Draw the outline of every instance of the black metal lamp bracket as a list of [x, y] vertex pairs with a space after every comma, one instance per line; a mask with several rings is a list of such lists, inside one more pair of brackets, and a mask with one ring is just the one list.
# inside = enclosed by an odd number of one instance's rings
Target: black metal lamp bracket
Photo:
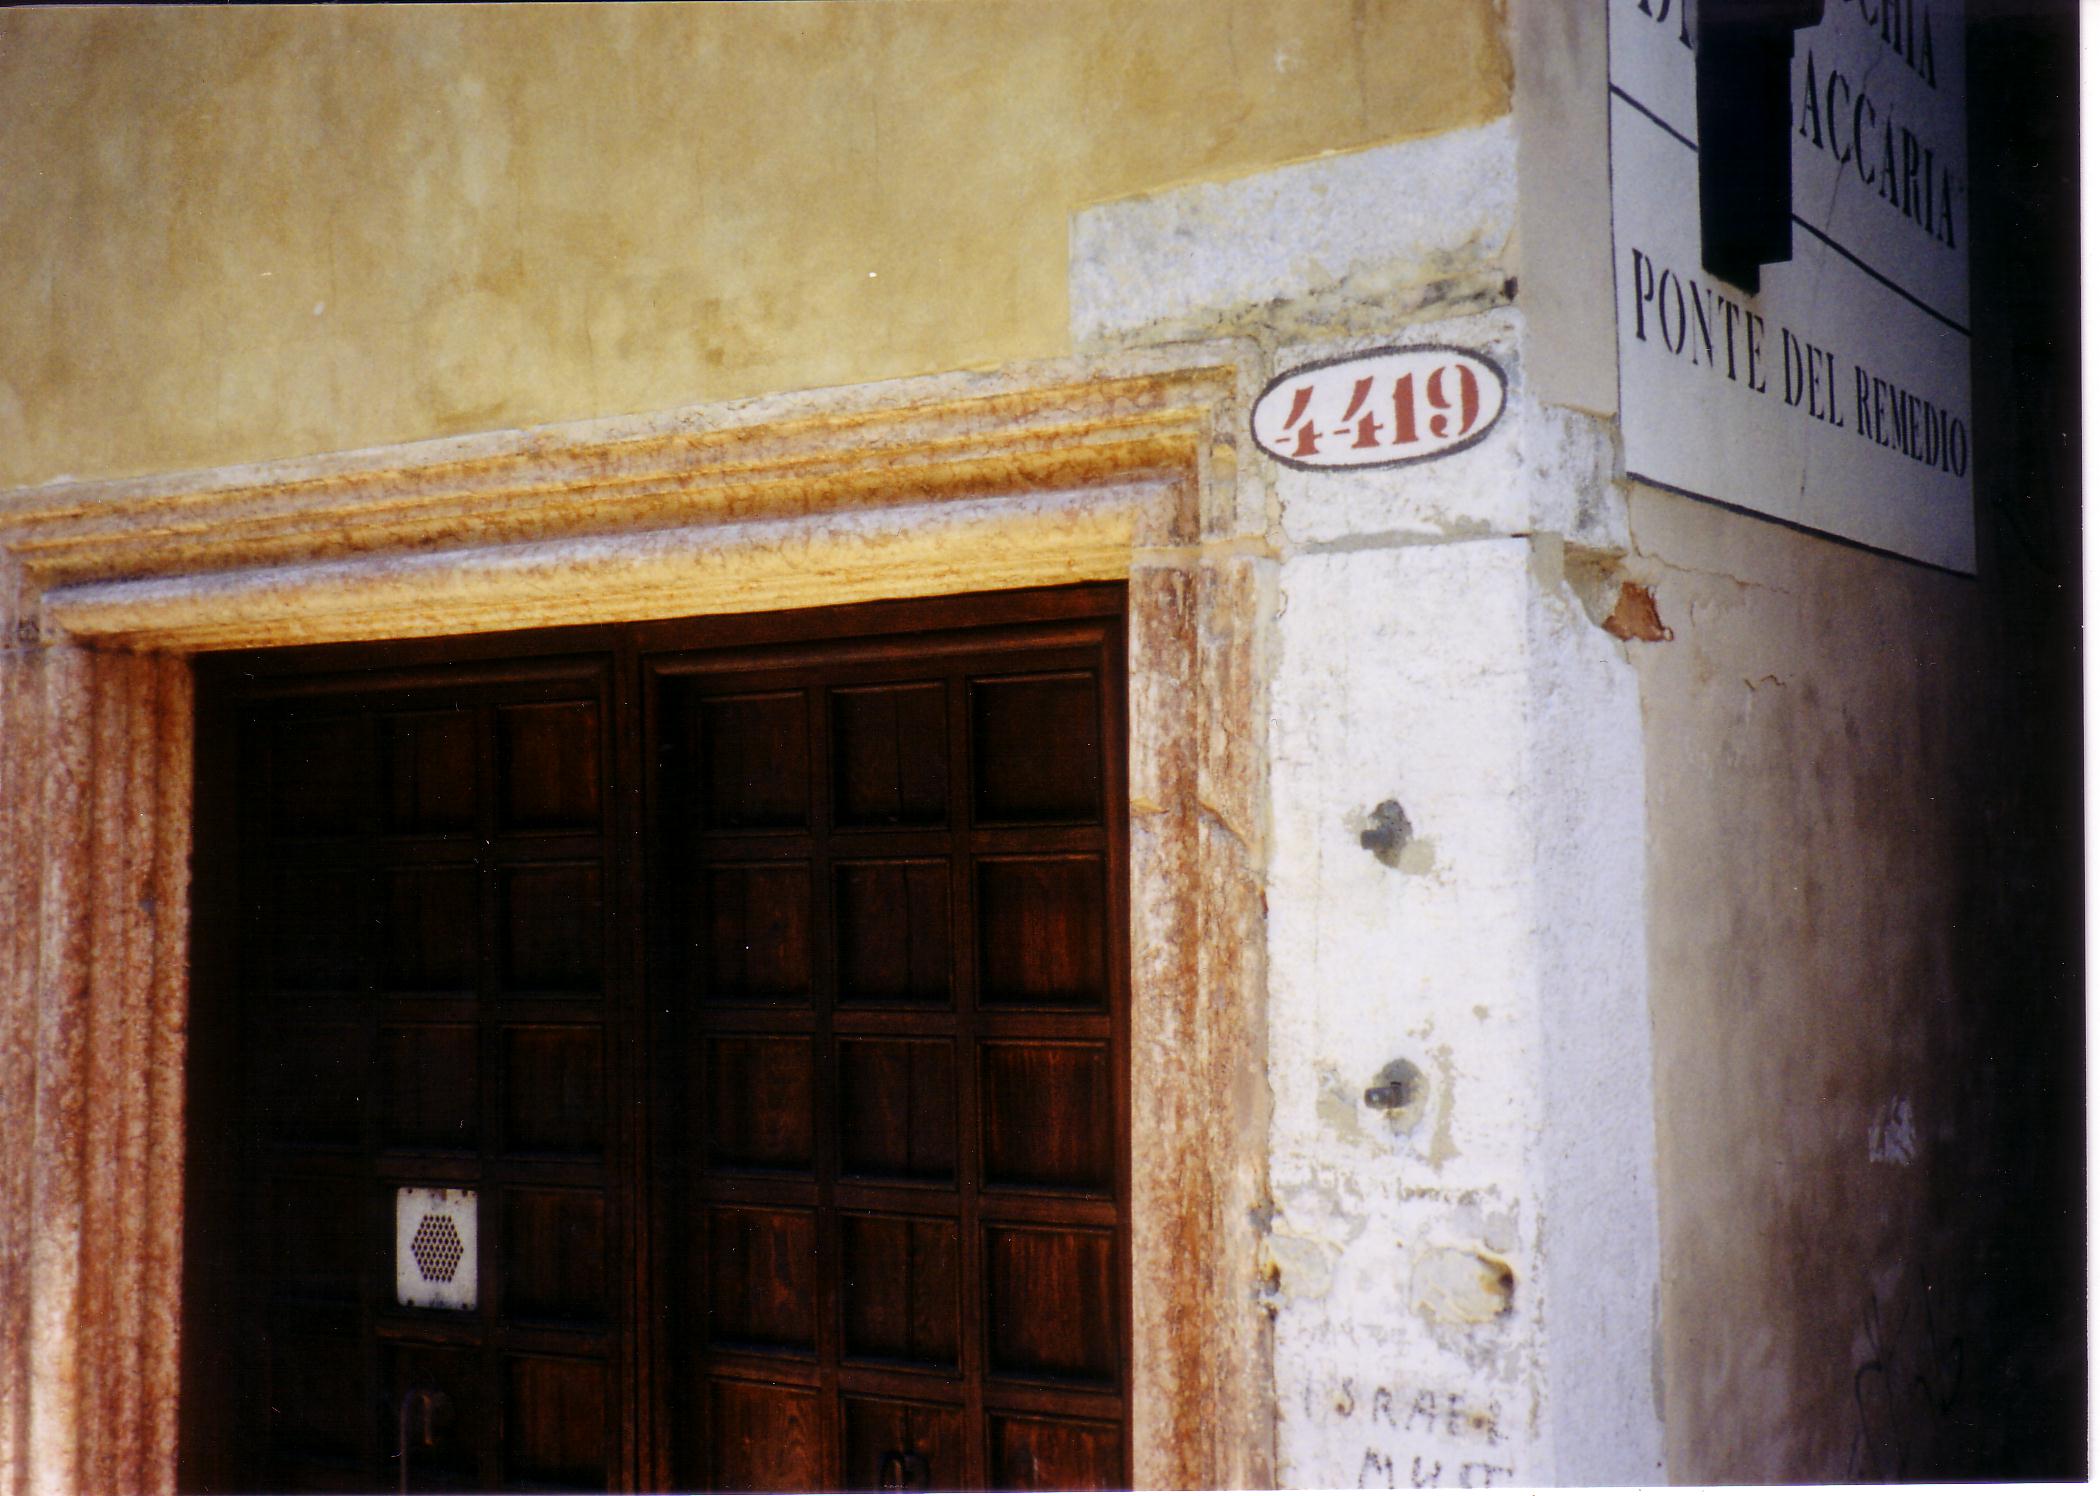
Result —
[[1760, 266], [1792, 258], [1791, 130], [1792, 113], [1789, 77], [1796, 30], [1821, 24], [1825, 0], [1697, 0], [1694, 11], [1702, 262], [1708, 272], [1753, 294], [1758, 289]]

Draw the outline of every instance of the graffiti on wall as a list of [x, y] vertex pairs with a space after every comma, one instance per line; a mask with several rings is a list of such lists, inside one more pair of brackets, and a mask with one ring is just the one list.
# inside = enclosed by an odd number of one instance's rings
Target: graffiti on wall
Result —
[[1946, 1329], [1947, 1305], [1935, 1306], [1931, 1285], [1919, 1277], [1908, 1291], [1900, 1287], [1886, 1304], [1880, 1292], [1869, 1291], [1860, 1314], [1864, 1349], [1853, 1373], [1853, 1395], [1856, 1423], [1848, 1474], [1850, 1480], [1902, 1480], [1924, 1472], [1934, 1457], [1943, 1431], [1962, 1391], [1964, 1341]]
[[[1458, 1391], [1397, 1388], [1368, 1384], [1346, 1375], [1323, 1388], [1306, 1385], [1303, 1404], [1307, 1418], [1350, 1429], [1363, 1439], [1363, 1452], [1355, 1474], [1358, 1489], [1488, 1488], [1513, 1482], [1517, 1473], [1512, 1454], [1504, 1453], [1503, 1409], [1499, 1401], [1479, 1399]], [[1480, 1454], [1470, 1458], [1454, 1458], [1450, 1450], [1454, 1441], [1480, 1446]]]

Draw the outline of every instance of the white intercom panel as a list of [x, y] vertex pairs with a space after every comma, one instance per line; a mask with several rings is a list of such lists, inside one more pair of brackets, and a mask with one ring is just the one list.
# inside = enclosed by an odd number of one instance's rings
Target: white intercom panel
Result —
[[475, 1191], [438, 1188], [406, 1187], [397, 1190], [396, 1227], [397, 1300], [403, 1306], [466, 1310], [475, 1309], [478, 1299], [477, 1245], [479, 1220]]

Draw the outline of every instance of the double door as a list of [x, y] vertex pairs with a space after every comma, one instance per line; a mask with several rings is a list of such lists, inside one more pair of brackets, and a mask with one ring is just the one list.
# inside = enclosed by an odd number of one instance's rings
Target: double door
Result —
[[852, 1489], [1088, 1487], [1127, 1484], [1129, 1335], [1120, 594], [1089, 588], [473, 641], [231, 657], [201, 667], [184, 1476], [198, 1486], [360, 1490], [429, 1489]]

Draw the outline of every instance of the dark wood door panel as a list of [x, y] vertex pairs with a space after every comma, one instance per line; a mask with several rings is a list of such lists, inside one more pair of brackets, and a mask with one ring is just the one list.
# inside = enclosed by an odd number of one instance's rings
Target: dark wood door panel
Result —
[[829, 687], [830, 765], [835, 822], [841, 829], [936, 828], [946, 823], [948, 804], [948, 753], [947, 694], [940, 680], [905, 680], [887, 684]]
[[953, 1185], [958, 1161], [956, 1040], [947, 1034], [930, 1037], [846, 1037], [835, 1040], [837, 1058], [840, 1177], [872, 1184]]
[[904, 1216], [843, 1212], [838, 1215], [841, 1286], [841, 1354], [845, 1359], [910, 1365], [952, 1372], [959, 1367], [961, 1336], [960, 1273], [958, 1231], [953, 1216]]
[[835, 955], [839, 1006], [886, 1005], [953, 1006], [950, 901], [951, 868], [944, 859], [929, 858], [839, 861], [834, 866]]
[[979, 824], [1073, 821], [1097, 825], [1102, 817], [1101, 681], [1089, 671], [973, 676], [968, 683], [971, 736], [973, 820]]
[[988, 1005], [1106, 1009], [1111, 998], [1108, 952], [1108, 871], [1105, 858], [1094, 854], [1046, 856], [1010, 856], [977, 859], [973, 867], [980, 957], [976, 983], [980, 1001]]
[[831, 1465], [821, 1395], [813, 1389], [719, 1377], [705, 1380], [693, 1426], [704, 1435], [695, 1441], [689, 1465], [703, 1475], [698, 1484], [719, 1491], [808, 1491], [825, 1489]]
[[1108, 1422], [1001, 1414], [990, 1418], [990, 1472], [986, 1490], [1109, 1490], [1126, 1485], [1125, 1426]]

